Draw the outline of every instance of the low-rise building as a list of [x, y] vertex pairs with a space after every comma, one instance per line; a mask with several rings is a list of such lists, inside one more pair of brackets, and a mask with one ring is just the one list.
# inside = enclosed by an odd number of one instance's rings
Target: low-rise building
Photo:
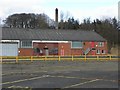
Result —
[[93, 31], [75, 30], [53, 30], [47, 29], [49, 30], [33, 29], [27, 29], [9, 28], [2, 28], [2, 40], [0, 40], [0, 49], [2, 50], [2, 54], [0, 56], [26, 56], [43, 55], [62, 55], [60, 56], [69, 55], [103, 55], [108, 53], [107, 46], [107, 40], [95, 32]]

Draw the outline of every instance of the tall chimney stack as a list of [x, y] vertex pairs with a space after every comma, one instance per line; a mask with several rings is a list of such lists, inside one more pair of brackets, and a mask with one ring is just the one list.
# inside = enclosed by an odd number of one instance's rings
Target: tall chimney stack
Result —
[[56, 7], [55, 12], [55, 29], [58, 29], [58, 9]]

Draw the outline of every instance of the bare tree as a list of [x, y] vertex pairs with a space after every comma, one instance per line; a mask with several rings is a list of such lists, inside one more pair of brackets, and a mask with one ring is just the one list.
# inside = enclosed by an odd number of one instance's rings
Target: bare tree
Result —
[[64, 14], [61, 10], [60, 15], [60, 29], [63, 29], [64, 25], [63, 27], [64, 21]]
[[63, 21], [64, 19], [64, 14], [62, 10], [60, 13], [60, 20]]

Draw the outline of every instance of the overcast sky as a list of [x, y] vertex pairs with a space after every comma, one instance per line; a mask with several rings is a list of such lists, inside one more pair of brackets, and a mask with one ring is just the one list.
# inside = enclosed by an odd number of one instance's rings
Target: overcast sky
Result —
[[[78, 20], [82, 21], [84, 17], [85, 18], [91, 17], [89, 18], [94, 19], [99, 18], [99, 19], [107, 17], [114, 17], [118, 18], [118, 1], [120, 0], [0, 0], [0, 17], [2, 20], [11, 15], [15, 13], [33, 13], [38, 14], [43, 13], [47, 14], [50, 18], [54, 19], [55, 13], [55, 8], [58, 8], [59, 10], [59, 16], [61, 11], [65, 13], [68, 12], [69, 12], [69, 15], [74, 17], [76, 19], [80, 19]], [[60, 17], [59, 18], [60, 20]]]

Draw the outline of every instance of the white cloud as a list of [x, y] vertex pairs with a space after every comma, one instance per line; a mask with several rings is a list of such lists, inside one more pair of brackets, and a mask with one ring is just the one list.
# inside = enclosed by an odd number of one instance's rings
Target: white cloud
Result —
[[17, 13], [18, 11], [18, 13], [21, 12], [34, 12], [32, 10], [34, 9], [31, 9], [39, 5], [40, 7], [44, 2], [44, 0], [33, 0], [35, 1], [31, 0], [1, 0], [0, 3], [0, 17], [3, 18], [7, 17], [9, 14]]
[[[28, 13], [45, 13], [53, 19], [54, 19], [54, 13], [55, 15], [54, 11], [56, 7], [59, 9], [59, 14], [61, 10], [64, 12], [69, 11], [76, 19], [83, 20], [81, 19], [86, 18], [91, 17], [92, 19], [99, 18], [103, 17], [104, 16], [114, 17], [115, 15], [117, 18], [118, 14], [117, 3], [119, 1], [115, 0], [98, 0], [100, 1], [96, 0], [68, 0], [70, 1], [66, 0], [1, 0], [0, 3], [0, 18], [4, 19], [8, 16], [14, 13], [19, 13], [23, 12]], [[89, 6], [92, 6], [93, 5], [93, 7], [95, 6], [95, 8], [90, 9], [92, 8], [84, 4], [92, 4], [92, 5]], [[100, 5], [96, 7], [96, 6], [94, 4], [97, 3], [103, 3], [104, 5], [101, 4], [101, 7]], [[112, 3], [114, 4], [106, 5], [110, 3]], [[64, 4], [65, 6], [63, 7], [62, 5]], [[116, 3], [113, 3], [114, 2]]]
[[102, 16], [115, 17], [117, 18], [118, 14], [118, 9], [117, 5], [110, 5], [112, 6], [101, 7], [95, 10], [97, 16], [102, 17]]
[[120, 22], [120, 2], [119, 0], [118, 9], [118, 19]]
[[101, 7], [103, 6], [95, 8], [91, 10], [88, 10], [84, 9], [86, 10], [80, 9], [75, 11], [74, 10], [72, 14], [76, 17], [80, 19], [81, 20], [83, 20], [85, 18], [89, 18], [90, 16], [91, 20], [97, 19], [96, 18], [100, 19], [107, 18], [111, 18], [115, 17], [118, 18], [118, 7], [115, 5], [110, 5], [112, 6], [107, 6]]

